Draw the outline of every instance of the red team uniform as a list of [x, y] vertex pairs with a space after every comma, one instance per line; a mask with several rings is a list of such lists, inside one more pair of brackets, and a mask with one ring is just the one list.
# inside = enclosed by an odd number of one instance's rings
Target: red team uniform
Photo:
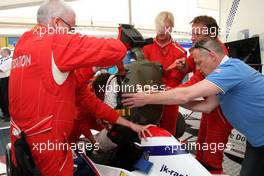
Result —
[[[78, 115], [77, 116], [74, 120], [74, 127], [70, 135], [70, 137], [69, 141], [72, 142], [76, 142], [79, 138], [82, 133], [87, 139], [89, 135], [92, 135], [90, 131], [90, 129], [95, 129], [99, 131], [103, 129], [103, 126], [100, 126], [96, 121], [96, 119], [102, 119], [107, 121], [113, 124], [118, 120], [119, 114], [113, 109], [102, 101], [92, 92], [91, 88], [87, 85], [85, 80], [83, 80], [82, 73], [84, 72], [79, 72], [79, 69], [76, 74], [77, 79], [76, 96], [76, 103]], [[81, 69], [83, 71], [88, 70], [90, 69]], [[86, 74], [86, 78], [90, 79], [88, 78]]]
[[[186, 57], [186, 53], [184, 49], [177, 43], [171, 40], [167, 45], [161, 46], [158, 41], [154, 38], [154, 43], [146, 46], [143, 49], [146, 59], [152, 61], [161, 63], [163, 67], [163, 82], [166, 86], [170, 88], [174, 88], [178, 86], [181, 82], [185, 75], [185, 74], [175, 69], [173, 69], [166, 71], [166, 70], [176, 59], [180, 59], [181, 58]], [[178, 117], [178, 106], [176, 105], [167, 105], [165, 106], [164, 107], [163, 114], [161, 120], [160, 126], [168, 131], [172, 134], [175, 135], [176, 131], [176, 124]]]
[[[64, 176], [73, 175], [73, 163], [71, 150], [57, 147], [52, 150], [44, 150], [40, 151], [38, 147], [33, 149], [34, 145], [42, 146], [48, 143], [58, 144], [62, 143], [67, 145], [67, 139], [73, 127], [73, 120], [76, 116], [75, 94], [76, 88], [76, 79], [73, 70], [83, 67], [101, 66], [108, 67], [113, 65], [122, 60], [126, 53], [126, 49], [121, 42], [113, 39], [98, 39], [78, 34], [48, 34], [48, 28], [43, 25], [38, 25], [30, 31], [23, 34], [16, 47], [13, 57], [9, 91], [11, 119], [11, 137], [12, 149], [14, 149], [13, 143], [19, 138], [18, 133], [20, 130], [25, 132], [27, 136], [27, 141], [30, 147], [34, 160], [42, 175], [49, 176], [59, 175]], [[12, 161], [16, 163], [13, 155]]]

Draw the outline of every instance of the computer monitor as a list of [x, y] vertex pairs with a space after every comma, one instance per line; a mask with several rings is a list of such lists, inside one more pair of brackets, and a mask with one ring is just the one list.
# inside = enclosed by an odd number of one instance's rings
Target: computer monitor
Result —
[[261, 55], [260, 50], [259, 37], [254, 37], [246, 39], [231, 42], [225, 43], [226, 46], [228, 50], [229, 54], [230, 57], [237, 58], [242, 60], [249, 65], [260, 72], [262, 72]]

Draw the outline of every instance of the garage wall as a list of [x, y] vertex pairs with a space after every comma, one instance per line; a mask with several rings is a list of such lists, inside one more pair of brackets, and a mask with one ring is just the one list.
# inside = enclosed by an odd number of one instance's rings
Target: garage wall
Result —
[[[263, 48], [264, 46], [264, 21], [263, 23], [264, 16], [263, 9], [264, 5], [264, 1], [256, 0], [221, 0], [220, 3], [220, 17], [221, 37], [222, 41], [223, 41], [227, 42], [236, 40], [243, 39], [243, 35], [241, 35], [240, 31], [247, 29], [249, 30], [249, 37], [251, 37], [256, 34], [260, 35], [260, 44], [262, 48]], [[233, 1], [239, 1], [238, 7], [236, 13], [234, 17], [233, 23], [230, 29], [230, 32], [228, 38], [226, 38], [227, 30], [227, 26], [226, 24], [230, 10], [232, 6]], [[263, 49], [262, 50], [261, 55], [262, 61], [262, 65], [264, 62], [264, 49]], [[235, 9], [233, 9], [234, 13]], [[264, 67], [263, 70], [264, 72]]]

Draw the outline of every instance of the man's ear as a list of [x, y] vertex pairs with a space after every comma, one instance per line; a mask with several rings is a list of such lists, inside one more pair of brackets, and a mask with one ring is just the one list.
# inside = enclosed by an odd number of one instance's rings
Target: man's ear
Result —
[[210, 52], [209, 53], [210, 56], [214, 62], [217, 60], [218, 56], [216, 52], [212, 51]]
[[52, 23], [54, 27], [57, 27], [58, 26], [59, 18], [58, 17], [54, 17], [53, 19], [52, 17]]

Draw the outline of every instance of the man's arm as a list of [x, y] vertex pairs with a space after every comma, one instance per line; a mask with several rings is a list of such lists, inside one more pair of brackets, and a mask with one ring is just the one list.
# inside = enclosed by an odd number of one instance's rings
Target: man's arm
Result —
[[103, 102], [98, 98], [96, 96], [88, 87], [85, 83], [80, 81], [78, 77], [77, 79], [76, 94], [76, 103], [79, 114], [80, 115], [85, 114], [88, 112], [92, 114], [97, 118], [103, 119], [106, 120], [111, 123], [115, 123], [117, 120], [119, 116], [116, 111], [113, 110], [113, 109]]
[[65, 72], [84, 67], [98, 66], [99, 67], [109, 67], [115, 65], [120, 65], [120, 63], [124, 57], [126, 53], [126, 48], [120, 40], [89, 37], [85, 35], [81, 36], [77, 34], [73, 35], [65, 34], [65, 35], [61, 34], [59, 35], [55, 35], [53, 38], [52, 48], [54, 60], [56, 64], [60, 71]]
[[136, 107], [145, 106], [143, 105], [150, 104], [165, 104], [169, 105], [178, 104], [186, 104], [187, 102], [195, 100], [197, 98], [203, 97], [207, 97], [218, 94], [218, 93], [222, 92], [221, 89], [214, 84], [207, 80], [203, 80], [189, 87], [183, 88], [176, 88], [160, 93], [152, 94], [148, 95], [144, 93], [130, 94], [124, 94], [123, 96], [124, 100], [122, 101], [125, 106]]
[[156, 125], [147, 125], [145, 126], [133, 123], [133, 122], [127, 120], [119, 115], [116, 111], [96, 97], [94, 93], [87, 89], [87, 86], [83, 83], [77, 80], [76, 95], [76, 101], [77, 107], [79, 111], [79, 116], [81, 112], [82, 113], [86, 113], [84, 112], [87, 111], [91, 113], [97, 118], [103, 119], [111, 123], [116, 124], [122, 125], [132, 129], [133, 131], [137, 132], [139, 137], [145, 138], [147, 134], [148, 135], [151, 136], [151, 134], [148, 130], [148, 128]]
[[201, 70], [195, 70], [193, 73], [192, 77], [186, 82], [178, 86], [179, 87], [187, 87], [195, 84], [196, 83], [197, 83], [203, 80], [204, 78], [204, 77], [200, 71]]
[[204, 100], [197, 100], [191, 101], [185, 104], [181, 105], [183, 107], [190, 110], [197, 112], [202, 112], [209, 113], [217, 107], [219, 103], [219, 101], [217, 97], [218, 96], [213, 95], [208, 97]]

